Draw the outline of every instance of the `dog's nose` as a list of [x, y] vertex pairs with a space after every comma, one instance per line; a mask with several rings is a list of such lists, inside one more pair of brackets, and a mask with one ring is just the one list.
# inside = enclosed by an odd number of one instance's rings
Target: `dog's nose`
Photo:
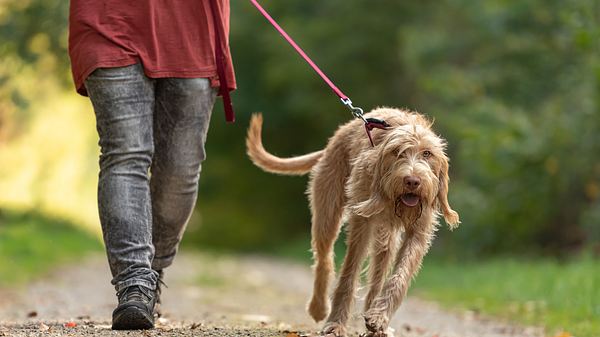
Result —
[[412, 191], [416, 190], [419, 186], [421, 181], [419, 180], [421, 179], [415, 176], [408, 176], [404, 178], [404, 184], [407, 189], [411, 191]]

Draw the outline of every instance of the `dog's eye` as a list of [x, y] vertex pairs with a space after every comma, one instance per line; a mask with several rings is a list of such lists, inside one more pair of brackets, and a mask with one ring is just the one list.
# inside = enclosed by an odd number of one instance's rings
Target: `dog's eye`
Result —
[[394, 156], [398, 158], [406, 156], [405, 155], [405, 153], [399, 149], [394, 149], [393, 152]]
[[429, 150], [425, 150], [422, 155], [424, 158], [428, 158], [432, 156], [432, 154]]

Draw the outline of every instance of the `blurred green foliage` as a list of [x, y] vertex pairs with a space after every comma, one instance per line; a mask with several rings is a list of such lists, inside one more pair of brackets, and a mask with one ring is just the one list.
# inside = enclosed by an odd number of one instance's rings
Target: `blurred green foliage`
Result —
[[99, 232], [95, 195], [98, 165], [97, 161], [98, 151], [94, 117], [89, 101], [73, 93], [67, 51], [68, 21], [68, 2], [56, 0], [9, 0], [0, 2], [0, 208], [17, 210], [24, 213], [30, 210], [52, 217], [64, 218], [93, 232]]
[[[350, 97], [366, 110], [381, 105], [411, 108], [436, 118], [436, 130], [448, 139], [452, 178], [450, 200], [461, 215], [463, 225], [452, 234], [442, 230], [434, 249], [441, 253], [474, 255], [517, 252], [558, 254], [600, 244], [600, 4], [595, 0], [470, 1], [464, 0], [421, 1], [354, 1], [330, 0], [318, 2], [268, 0], [262, 4]], [[232, 1], [231, 45], [240, 88], [233, 94], [239, 122], [226, 126], [218, 103], [208, 139], [208, 159], [203, 168], [197, 213], [192, 220], [184, 242], [191, 246], [208, 246], [231, 249], [258, 250], [304, 240], [307, 250], [310, 219], [305, 194], [306, 178], [270, 176], [252, 165], [245, 155], [244, 136], [250, 113], [260, 111], [265, 114], [264, 143], [268, 150], [285, 157], [322, 148], [337, 126], [351, 117], [333, 94], [247, 1]], [[56, 100], [56, 87], [75, 96], [69, 77], [66, 50], [67, 2], [55, 0], [7, 0], [0, 7], [0, 155], [8, 159], [15, 144], [42, 131], [51, 143], [56, 134], [64, 135], [64, 129], [36, 131], [31, 127], [38, 118], [46, 101]], [[88, 107], [81, 112], [88, 121], [76, 121], [68, 127], [82, 130], [74, 141], [93, 145], [93, 115]], [[87, 173], [96, 174], [96, 152], [81, 146]], [[95, 196], [88, 174], [75, 177], [77, 186], [88, 186], [81, 199], [92, 200]], [[12, 180], [22, 166], [10, 164], [0, 179]], [[6, 200], [13, 191], [0, 190], [0, 200]], [[64, 103], [76, 106], [85, 100], [70, 99]], [[64, 183], [65, 191], [80, 191]]]
[[[440, 1], [436, 2], [362, 1], [347, 2], [333, 0], [314, 4], [295, 0], [283, 2], [267, 1], [265, 5], [287, 30], [357, 104], [367, 108], [383, 105], [408, 107], [436, 118], [436, 129], [449, 140], [452, 163], [451, 201], [462, 217], [463, 226], [449, 236], [444, 230], [436, 250], [471, 254], [527, 251], [557, 254], [600, 242], [600, 113], [599, 109], [600, 57], [600, 5], [595, 1]], [[303, 153], [321, 148], [338, 124], [350, 117], [325, 85], [247, 2], [233, 2], [232, 46], [240, 84], [235, 98], [241, 118], [236, 127], [214, 122], [208, 146], [211, 157], [206, 166], [199, 205], [204, 220], [197, 237], [200, 241], [227, 246], [237, 236], [249, 247], [274, 242], [286, 243], [297, 235], [305, 236], [309, 228], [309, 215], [304, 195], [306, 179], [270, 176], [259, 171], [244, 158], [243, 134], [249, 112], [263, 111], [265, 115], [264, 142], [269, 150], [283, 156]], [[233, 159], [240, 162], [225, 169], [214, 161], [229, 161]]]
[[0, 209], [0, 286], [23, 284], [51, 270], [54, 266], [77, 261], [84, 257], [86, 253], [101, 251], [102, 246], [96, 238], [78, 229], [68, 221], [50, 217], [34, 212], [23, 213]]
[[59, 85], [66, 86], [68, 78], [67, 37], [68, 2], [55, 0], [9, 0], [0, 2], [0, 144], [24, 132], [34, 112], [29, 106], [35, 101], [42, 101], [48, 97], [45, 90]]

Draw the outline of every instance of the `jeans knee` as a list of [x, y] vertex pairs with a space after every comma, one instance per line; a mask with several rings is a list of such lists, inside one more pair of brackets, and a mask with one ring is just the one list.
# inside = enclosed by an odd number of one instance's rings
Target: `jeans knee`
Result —
[[194, 186], [198, 183], [201, 170], [201, 160], [180, 160], [182, 161], [159, 162], [153, 162], [151, 172], [156, 181], [175, 188], [180, 188]]
[[100, 155], [100, 173], [112, 173], [124, 175], [135, 175], [147, 179], [150, 166], [151, 166], [153, 154], [153, 149], [151, 148], [129, 149], [123, 149], [104, 152]]

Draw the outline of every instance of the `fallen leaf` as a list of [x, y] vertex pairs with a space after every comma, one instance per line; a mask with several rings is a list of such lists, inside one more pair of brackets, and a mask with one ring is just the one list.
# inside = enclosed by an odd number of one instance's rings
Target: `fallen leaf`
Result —
[[73, 328], [77, 326], [77, 323], [70, 321], [72, 322], [68, 322], [63, 325], [67, 328]]
[[203, 323], [194, 323], [190, 326], [190, 330], [191, 328], [192, 330], [203, 326]]
[[426, 331], [426, 329], [419, 327], [415, 327], [414, 329], [417, 334], [421, 334], [420, 335], [425, 333]]
[[555, 336], [553, 337], [573, 337], [573, 335], [568, 332], [564, 331], [562, 332], [561, 332]]
[[27, 316], [29, 318], [37, 317], [38, 316], [38, 312], [36, 311], [32, 311], [28, 313]]

